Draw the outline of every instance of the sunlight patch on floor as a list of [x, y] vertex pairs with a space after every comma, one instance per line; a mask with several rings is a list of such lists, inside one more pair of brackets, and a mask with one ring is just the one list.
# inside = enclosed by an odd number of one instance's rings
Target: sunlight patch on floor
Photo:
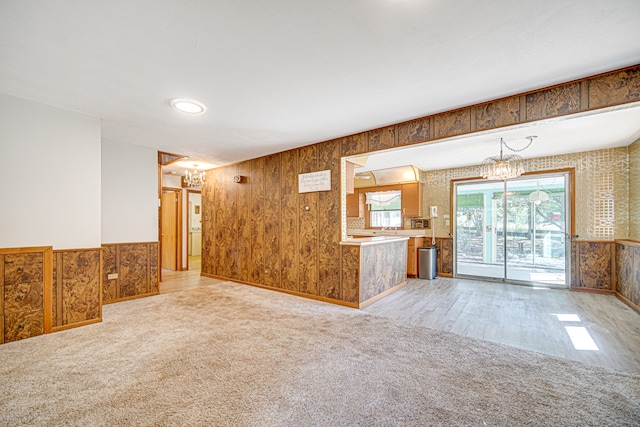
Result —
[[565, 328], [571, 340], [573, 345], [576, 350], [588, 350], [599, 351], [599, 349], [595, 343], [591, 336], [585, 327], [573, 326], [566, 326]]

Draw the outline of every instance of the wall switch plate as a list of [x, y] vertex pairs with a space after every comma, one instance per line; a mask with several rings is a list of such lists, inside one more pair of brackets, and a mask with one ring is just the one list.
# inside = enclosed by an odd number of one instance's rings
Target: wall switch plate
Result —
[[107, 279], [108, 277], [108, 281], [109, 280], [117, 279], [118, 277], [118, 273], [110, 273], [112, 274], [108, 274]]
[[443, 215], [443, 218], [448, 219], [451, 217], [448, 215]]

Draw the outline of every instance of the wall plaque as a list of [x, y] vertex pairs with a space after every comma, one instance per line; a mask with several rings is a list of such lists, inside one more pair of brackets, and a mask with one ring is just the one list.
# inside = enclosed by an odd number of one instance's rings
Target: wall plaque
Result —
[[331, 191], [331, 170], [327, 170], [323, 171], [309, 173], [298, 174], [298, 185], [299, 193], [304, 193], [322, 191]]

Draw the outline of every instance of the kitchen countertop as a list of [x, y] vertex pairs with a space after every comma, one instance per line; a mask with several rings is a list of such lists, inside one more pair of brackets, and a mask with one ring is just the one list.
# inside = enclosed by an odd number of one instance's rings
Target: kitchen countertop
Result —
[[367, 229], [352, 229], [347, 231], [347, 236], [370, 236], [374, 237], [383, 236], [391, 236], [414, 237], [426, 237], [426, 233], [425, 230], [389, 230]]
[[393, 235], [382, 235], [378, 236], [368, 237], [352, 238], [348, 238], [340, 242], [340, 245], [361, 246], [365, 246], [383, 244], [389, 243], [391, 242], [408, 241], [411, 236]]

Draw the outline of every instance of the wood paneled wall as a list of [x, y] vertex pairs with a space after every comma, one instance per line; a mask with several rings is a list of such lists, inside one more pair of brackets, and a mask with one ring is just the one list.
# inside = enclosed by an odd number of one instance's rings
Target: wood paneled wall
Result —
[[[343, 301], [340, 272], [341, 266], [339, 244], [341, 237], [341, 198], [340, 194], [341, 146], [338, 141], [330, 141], [245, 162], [211, 171], [202, 192], [204, 201], [202, 274], [227, 278], [243, 282], [262, 285], [330, 300]], [[331, 170], [331, 191], [306, 193], [298, 193], [298, 174], [318, 171]], [[238, 175], [246, 177], [241, 183], [236, 183], [233, 178]]]
[[[102, 262], [102, 300], [105, 304], [152, 295], [159, 293], [158, 256], [158, 242], [145, 242], [139, 243], [102, 244], [103, 257]], [[117, 274], [117, 278], [109, 279], [109, 274]]]
[[102, 315], [102, 291], [101, 284], [102, 254], [101, 248], [94, 249], [60, 250], [54, 251], [53, 264], [52, 329], [54, 331], [80, 326], [101, 321]]
[[[465, 134], [546, 119], [640, 101], [640, 64], [636, 66], [554, 86], [372, 130], [212, 170], [207, 173], [207, 182], [202, 192], [204, 208], [202, 274], [271, 287], [309, 296], [347, 302], [353, 298], [353, 286], [342, 273], [339, 243], [341, 236], [340, 156], [347, 156], [425, 142]], [[303, 194], [297, 193], [297, 174], [330, 169], [332, 191]], [[440, 266], [443, 274], [449, 271], [449, 248], [443, 241], [441, 253], [445, 256]], [[246, 183], [234, 183], [234, 175], [247, 176]]]

